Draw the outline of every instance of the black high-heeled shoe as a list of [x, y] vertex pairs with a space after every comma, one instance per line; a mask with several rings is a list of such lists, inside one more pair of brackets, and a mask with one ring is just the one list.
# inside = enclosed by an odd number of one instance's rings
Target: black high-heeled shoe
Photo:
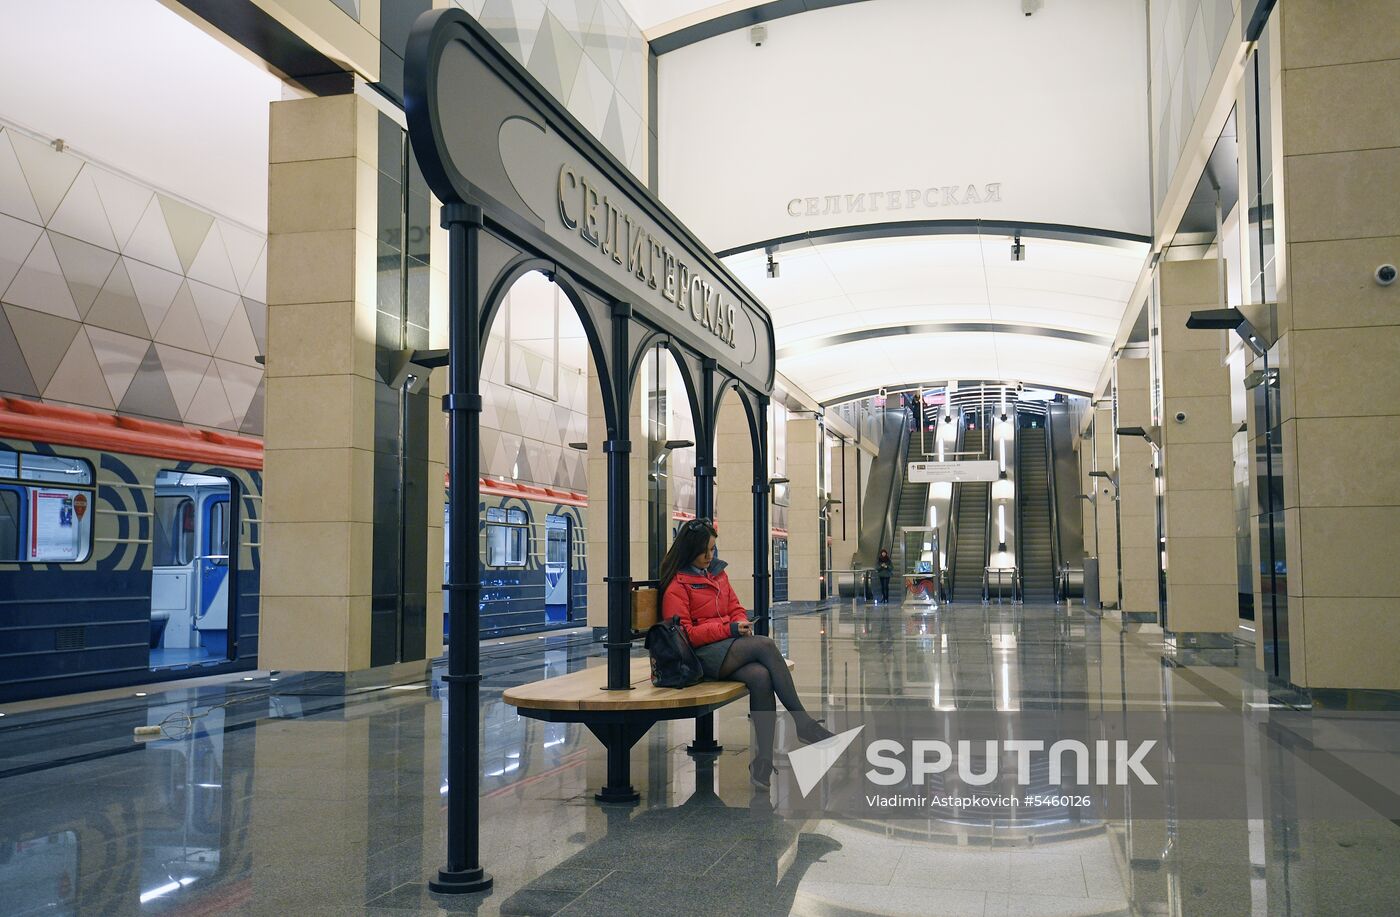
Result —
[[751, 783], [758, 789], [765, 791], [770, 790], [772, 777], [776, 770], [772, 761], [768, 759], [755, 759], [749, 766], [751, 777]]
[[824, 720], [808, 716], [803, 720], [798, 720], [796, 724], [796, 735], [805, 744], [812, 744], [832, 738], [836, 735], [825, 728], [822, 724]]

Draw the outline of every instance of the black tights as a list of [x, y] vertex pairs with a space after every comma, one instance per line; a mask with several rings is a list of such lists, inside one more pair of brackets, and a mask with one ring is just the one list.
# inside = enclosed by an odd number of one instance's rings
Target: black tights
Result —
[[748, 687], [751, 712], [758, 715], [752, 717], [756, 734], [755, 752], [759, 758], [771, 758], [773, 746], [776, 700], [781, 700], [785, 708], [799, 723], [809, 718], [798, 694], [787, 664], [773, 641], [769, 637], [753, 635], [735, 638], [719, 669], [719, 678], [742, 681]]

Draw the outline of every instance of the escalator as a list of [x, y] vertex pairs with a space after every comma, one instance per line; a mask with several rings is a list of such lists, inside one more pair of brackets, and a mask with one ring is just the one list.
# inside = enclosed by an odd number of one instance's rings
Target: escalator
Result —
[[1052, 522], [1046, 440], [1047, 430], [1043, 427], [1023, 427], [1017, 431], [1016, 496], [1018, 515], [1018, 544], [1024, 602], [1055, 603], [1054, 563], [1052, 545]]
[[[990, 493], [990, 483], [969, 481], [955, 485], [957, 489], [952, 576], [950, 601], [969, 602], [981, 600], [983, 576], [987, 561], [986, 546]], [[962, 449], [963, 453], [980, 454], [984, 447], [984, 430], [968, 430], [964, 432]]]
[[907, 527], [915, 528], [928, 526], [928, 502], [929, 484], [925, 482], [914, 482], [908, 478], [908, 465], [906, 461], [904, 471], [904, 480], [901, 488], [896, 523], [896, 533]]

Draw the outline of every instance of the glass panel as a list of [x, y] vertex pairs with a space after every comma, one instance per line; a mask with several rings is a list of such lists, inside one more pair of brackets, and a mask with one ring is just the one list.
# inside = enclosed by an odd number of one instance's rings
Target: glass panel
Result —
[[[153, 566], [180, 566], [189, 563], [193, 538], [193, 502], [186, 496], [157, 496], [155, 500], [155, 535], [153, 541]], [[183, 529], [188, 523], [189, 531]]]
[[486, 510], [486, 518], [488, 522], [502, 522], [506, 521], [506, 511], [502, 508], [493, 507]]
[[220, 501], [212, 504], [210, 517], [211, 541], [209, 552], [213, 557], [227, 557], [228, 551], [228, 503]]
[[34, 487], [29, 489], [29, 532], [23, 560], [34, 562], [78, 562], [88, 557], [91, 527], [91, 499], [87, 491], [42, 487]]
[[0, 478], [7, 478], [14, 479], [18, 477], [18, 455], [15, 451], [6, 449], [0, 446]]
[[24, 453], [20, 457], [20, 469], [19, 478], [23, 480], [46, 481], [65, 484], [89, 484], [93, 481], [90, 468], [86, 462], [81, 460]]
[[517, 509], [509, 509], [507, 512], [507, 522], [514, 524], [524, 524], [528, 522], [528, 517], [524, 511]]
[[528, 540], [528, 529], [520, 526], [487, 525], [487, 565], [498, 567], [517, 567], [525, 565]]

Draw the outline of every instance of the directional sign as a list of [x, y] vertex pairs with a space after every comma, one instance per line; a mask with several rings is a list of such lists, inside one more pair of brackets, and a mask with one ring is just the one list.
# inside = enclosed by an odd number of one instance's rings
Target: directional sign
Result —
[[908, 479], [913, 482], [940, 483], [974, 481], [995, 481], [1000, 477], [999, 462], [990, 460], [971, 460], [967, 461], [923, 462], [910, 463], [908, 467]]

